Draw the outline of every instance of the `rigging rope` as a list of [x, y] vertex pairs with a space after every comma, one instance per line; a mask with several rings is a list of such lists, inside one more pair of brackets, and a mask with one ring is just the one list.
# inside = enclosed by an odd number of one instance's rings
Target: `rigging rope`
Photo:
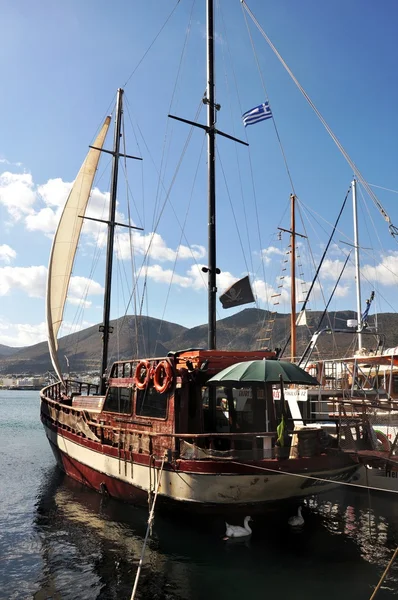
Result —
[[379, 210], [385, 220], [387, 221], [390, 233], [395, 238], [398, 234], [398, 228], [393, 225], [388, 215], [370, 186], [364, 178], [356, 165], [346, 151], [324, 118], [310, 98], [278, 51], [269, 38], [247, 5], [245, 0], [241, 0], [242, 5], [249, 15], [259, 31], [275, 54], [295, 84], [309, 104], [340, 151], [355, 174], [357, 178], [361, 183]]
[[136, 575], [133, 589], [131, 597], [131, 600], [135, 599], [137, 589], [142, 567], [143, 563], [144, 556], [149, 535], [151, 531], [152, 526], [154, 517], [154, 511], [156, 503], [158, 493], [160, 486], [163, 469], [166, 458], [166, 453], [163, 457], [158, 479], [156, 489], [151, 508], [148, 520], [148, 523], [143, 545], [139, 563]]
[[[272, 119], [273, 124], [281, 151], [285, 166], [291, 186], [292, 192], [295, 196], [296, 194], [290, 170], [288, 165], [286, 156], [275, 120], [275, 115]], [[245, 12], [243, 12], [244, 17], [247, 29], [253, 52], [259, 73], [264, 92], [265, 98], [268, 102], [269, 98], [266, 89], [264, 78], [261, 71], [259, 62], [247, 20]], [[244, 7], [243, 6], [244, 2], [242, 2], [242, 12]], [[272, 106], [272, 104], [269, 105]]]
[[143, 61], [155, 43], [169, 21], [173, 15], [179, 4], [180, 0], [177, 0], [176, 4], [166, 19], [166, 20], [160, 29], [147, 49], [142, 56], [133, 70], [122, 87], [126, 87], [129, 82]]

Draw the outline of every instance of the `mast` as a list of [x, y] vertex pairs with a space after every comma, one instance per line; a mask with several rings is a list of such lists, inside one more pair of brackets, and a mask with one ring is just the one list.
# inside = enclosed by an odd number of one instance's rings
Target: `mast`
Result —
[[295, 194], [290, 194], [291, 204], [291, 236], [290, 240], [291, 246], [291, 362], [294, 363], [296, 356], [296, 294], [295, 271], [295, 240], [296, 236], [295, 227]]
[[108, 359], [108, 353], [109, 335], [112, 331], [110, 324], [110, 315], [111, 293], [112, 273], [115, 221], [116, 207], [117, 187], [119, 160], [121, 128], [123, 96], [124, 90], [119, 88], [117, 94], [114, 138], [110, 195], [107, 248], [104, 303], [103, 323], [99, 330], [103, 333], [103, 344], [102, 355], [100, 392], [102, 396], [105, 392], [106, 384], [105, 379], [105, 375]]
[[353, 215], [354, 235], [355, 264], [356, 280], [356, 289], [357, 311], [357, 316], [358, 350], [362, 349], [362, 337], [361, 330], [362, 332], [361, 313], [361, 298], [360, 275], [359, 245], [358, 228], [357, 204], [356, 187], [356, 182], [355, 177], [352, 182]]
[[207, 130], [208, 152], [208, 256], [209, 263], [208, 276], [208, 350], [216, 349], [216, 294], [217, 290], [216, 283], [216, 216], [215, 193], [215, 129], [216, 113], [214, 89], [214, 29], [213, 0], [207, 0], [207, 9], [206, 13], [207, 21]]

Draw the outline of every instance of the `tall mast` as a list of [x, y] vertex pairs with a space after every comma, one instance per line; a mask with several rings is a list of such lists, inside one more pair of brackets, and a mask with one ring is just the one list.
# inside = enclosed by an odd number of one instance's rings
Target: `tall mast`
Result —
[[108, 359], [108, 352], [109, 336], [111, 329], [109, 324], [110, 319], [111, 290], [114, 238], [117, 188], [120, 146], [123, 96], [124, 90], [119, 88], [117, 94], [113, 151], [111, 183], [110, 192], [110, 200], [108, 229], [107, 248], [104, 301], [103, 323], [100, 329], [103, 334], [103, 343], [101, 373], [101, 394], [104, 395], [106, 387], [105, 375]]
[[215, 129], [216, 113], [214, 87], [214, 29], [213, 0], [207, 0], [207, 125], [208, 157], [208, 256], [209, 263], [208, 278], [208, 349], [216, 349], [216, 294], [217, 290], [216, 283], [216, 216], [215, 193]]
[[215, 191], [215, 138], [217, 134], [244, 145], [248, 147], [248, 143], [216, 129], [216, 112], [221, 106], [215, 103], [214, 64], [214, 7], [213, 0], [207, 0], [206, 22], [207, 54], [207, 83], [206, 94], [203, 101], [207, 106], [207, 121], [206, 125], [169, 114], [170, 118], [177, 120], [202, 129], [206, 132], [208, 139], [208, 255], [208, 267], [202, 267], [202, 271], [208, 274], [208, 349], [216, 349], [216, 276], [220, 271], [216, 265], [216, 214]]
[[294, 363], [296, 356], [296, 293], [295, 270], [295, 240], [296, 236], [295, 227], [295, 194], [290, 194], [291, 204], [291, 235], [290, 239], [291, 247], [291, 362]]
[[361, 313], [361, 297], [360, 274], [359, 245], [358, 226], [357, 205], [356, 186], [356, 182], [355, 177], [352, 182], [353, 213], [354, 235], [355, 264], [356, 280], [356, 289], [357, 311], [357, 319], [358, 323], [357, 327], [358, 339], [358, 349], [360, 350], [362, 347], [362, 337], [361, 330], [362, 332]]

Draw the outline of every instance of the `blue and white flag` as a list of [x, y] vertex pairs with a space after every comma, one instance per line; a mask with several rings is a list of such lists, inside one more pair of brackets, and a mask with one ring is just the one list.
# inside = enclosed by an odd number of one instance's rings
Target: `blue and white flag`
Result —
[[243, 123], [245, 127], [267, 119], [272, 118], [272, 113], [268, 102], [265, 102], [246, 112], [242, 116]]

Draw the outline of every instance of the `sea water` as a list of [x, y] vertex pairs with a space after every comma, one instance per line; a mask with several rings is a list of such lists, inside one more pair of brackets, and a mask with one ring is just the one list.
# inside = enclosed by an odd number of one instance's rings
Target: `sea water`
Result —
[[[223, 541], [224, 520], [180, 519], [178, 514], [168, 515], [156, 514], [153, 532], [148, 544], [136, 598], [152, 600], [223, 600], [269, 598], [368, 600], [398, 542], [398, 496], [372, 493], [353, 494], [350, 489], [342, 487], [327, 496], [310, 499], [303, 504], [304, 527], [298, 531], [290, 529], [286, 522], [294, 507], [276, 512], [253, 522], [253, 534], [249, 540]], [[0, 599], [68, 600], [85, 599], [130, 599], [146, 529], [147, 510], [110, 500], [66, 478], [58, 471], [39, 419], [39, 393], [27, 391], [0, 391]], [[376, 599], [398, 598], [398, 564], [395, 563]]]

